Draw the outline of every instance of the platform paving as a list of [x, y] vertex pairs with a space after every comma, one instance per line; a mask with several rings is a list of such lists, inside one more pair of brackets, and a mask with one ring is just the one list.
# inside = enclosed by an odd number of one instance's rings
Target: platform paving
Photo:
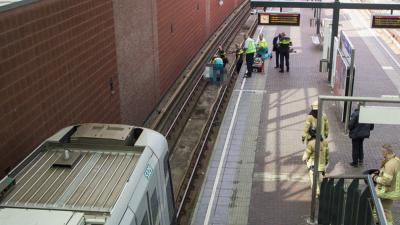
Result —
[[[251, 79], [238, 79], [234, 92], [231, 97], [218, 137], [207, 174], [192, 221], [192, 225], [209, 224], [230, 224], [234, 225], [255, 224], [290, 225], [306, 224], [306, 220], [310, 214], [311, 191], [306, 168], [301, 159], [304, 149], [301, 138], [305, 118], [310, 109], [311, 102], [317, 99], [317, 95], [331, 95], [331, 89], [327, 80], [328, 74], [318, 72], [321, 50], [310, 41], [315, 32], [315, 27], [308, 26], [313, 10], [301, 9], [302, 22], [300, 27], [279, 27], [270, 26], [258, 27], [255, 37], [262, 31], [271, 46], [273, 36], [279, 32], [286, 32], [292, 39], [296, 53], [291, 54], [291, 63], [290, 72], [280, 73], [274, 67], [274, 60], [266, 62], [266, 74], [255, 73]], [[399, 74], [400, 67], [380, 49], [376, 49], [376, 38], [365, 34], [358, 24], [349, 20], [342, 20], [342, 28], [347, 31], [357, 50], [356, 59], [357, 69], [355, 79], [354, 96], [374, 96], [398, 94], [400, 89], [399, 83], [392, 70], [384, 69], [390, 66]], [[400, 155], [399, 134], [400, 126], [376, 125], [369, 139], [364, 141], [365, 157], [365, 165], [361, 168], [354, 168], [347, 164], [351, 161], [351, 140], [344, 133], [344, 126], [339, 120], [334, 103], [329, 103], [324, 110], [328, 116], [330, 124], [329, 146], [330, 150], [330, 163], [327, 175], [358, 174], [367, 169], [379, 167], [382, 157], [379, 149], [382, 144], [391, 143]], [[400, 206], [397, 202], [393, 211], [397, 225], [399, 224]], [[344, 18], [352, 18], [354, 12], [343, 12]]]

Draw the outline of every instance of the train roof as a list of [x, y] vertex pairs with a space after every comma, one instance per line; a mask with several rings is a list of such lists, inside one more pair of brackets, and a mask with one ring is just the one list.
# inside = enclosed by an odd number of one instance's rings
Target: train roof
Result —
[[24, 162], [19, 165], [17, 170], [13, 171], [10, 176], [2, 180], [3, 187], [6, 180], [11, 189], [4, 193], [0, 203], [0, 207], [57, 210], [102, 213], [110, 213], [117, 201], [127, 181], [133, 172], [145, 146], [136, 146], [135, 143], [142, 131], [131, 126], [121, 125], [85, 124], [66, 128], [54, 135], [37, 148]]

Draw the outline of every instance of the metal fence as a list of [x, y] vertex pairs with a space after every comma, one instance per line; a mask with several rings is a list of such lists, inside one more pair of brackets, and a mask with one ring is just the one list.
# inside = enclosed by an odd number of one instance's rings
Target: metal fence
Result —
[[318, 224], [327, 225], [337, 225], [341, 224], [346, 225], [374, 225], [376, 224], [383, 225], [387, 224], [382, 205], [376, 194], [374, 185], [370, 175], [362, 175], [358, 176], [352, 176], [330, 177], [324, 178], [321, 184], [321, 189], [318, 214]]

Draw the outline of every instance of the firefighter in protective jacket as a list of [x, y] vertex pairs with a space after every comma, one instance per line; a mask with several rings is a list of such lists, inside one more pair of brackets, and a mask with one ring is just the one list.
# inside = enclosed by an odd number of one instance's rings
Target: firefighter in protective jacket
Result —
[[[302, 158], [303, 162], [305, 162], [307, 167], [309, 171], [310, 182], [311, 184], [311, 189], [313, 186], [314, 162], [315, 154], [316, 134], [316, 130], [312, 127], [309, 132], [310, 138], [308, 142]], [[320, 190], [320, 182], [321, 177], [325, 175], [326, 170], [328, 162], [329, 153], [328, 142], [325, 140], [321, 140], [320, 145], [319, 159], [319, 163], [317, 164], [318, 168], [316, 170], [320, 174], [318, 175], [319, 179], [317, 181], [317, 196], [319, 196]]]
[[[314, 101], [311, 105], [311, 110], [309, 114], [308, 114], [306, 118], [304, 130], [304, 134], [302, 136], [302, 142], [306, 141], [307, 142], [310, 138], [309, 130], [312, 128], [316, 129], [317, 125], [318, 105], [318, 101]], [[328, 138], [329, 128], [328, 118], [327, 117], [325, 113], [323, 113], [322, 116], [321, 136], [324, 140]]]
[[381, 167], [378, 173], [374, 174], [372, 178], [376, 185], [376, 190], [377, 194], [381, 201], [385, 214], [387, 221], [389, 225], [393, 225], [393, 219], [392, 215], [391, 210], [393, 204], [393, 200], [400, 200], [400, 159], [393, 151], [392, 147], [388, 144], [383, 144], [382, 149], [384, 159], [382, 162]]

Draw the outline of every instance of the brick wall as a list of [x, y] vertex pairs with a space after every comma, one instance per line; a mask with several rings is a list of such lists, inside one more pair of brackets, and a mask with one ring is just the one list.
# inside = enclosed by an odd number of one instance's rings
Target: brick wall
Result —
[[[36, 3], [19, 7], [15, 9], [0, 13], [0, 144], [0, 177], [4, 175], [6, 169], [14, 166], [37, 146], [42, 141], [61, 128], [71, 124], [87, 122], [120, 122], [119, 103], [119, 87], [117, 75], [113, 13], [111, 0], [41, 0]], [[112, 80], [115, 92], [113, 95], [110, 89], [110, 80]]]
[[185, 1], [175, 0], [159, 0], [157, 4], [157, 8], [159, 47], [160, 92], [163, 93], [167, 90], [204, 42], [206, 37], [205, 28], [205, 0], [189, 0]]
[[158, 78], [158, 74], [157, 31], [154, 10], [156, 6], [156, 0], [115, 0], [113, 1], [117, 54], [118, 70], [120, 85], [121, 112], [122, 122], [128, 124], [140, 125], [153, 110], [160, 98]]
[[150, 0], [146, 1], [138, 0], [114, 0], [114, 11], [118, 69], [120, 85], [121, 115], [123, 123], [140, 125], [153, 110], [166, 92], [205, 42], [243, 0], [225, 0], [223, 5], [219, 6], [217, 0], [210, 1], [206, 0]]
[[[0, 13], [0, 177], [4, 175], [7, 168], [13, 167], [36, 147], [39, 143], [62, 127], [75, 123], [92, 122], [126, 123], [140, 125], [154, 108], [165, 93], [205, 42], [230, 14], [244, 0], [225, 0], [223, 5], [219, 6], [217, 0], [151, 0], [147, 1], [135, 0], [42, 0], [37, 2]], [[114, 93], [110, 91], [110, 79], [113, 83]]]
[[225, 0], [223, 1], [223, 5], [221, 6], [218, 4], [219, 0], [213, 0], [209, 2], [210, 6], [211, 12], [210, 16], [211, 32], [212, 33], [214, 33], [225, 20], [233, 11], [236, 7], [234, 1], [230, 0]]
[[158, 36], [159, 53], [160, 93], [162, 94], [166, 92], [170, 86], [176, 79], [184, 68], [205, 42], [225, 20], [244, 0], [225, 0], [223, 5], [219, 6], [217, 0], [188, 0], [184, 1], [178, 0], [157, 0]]

